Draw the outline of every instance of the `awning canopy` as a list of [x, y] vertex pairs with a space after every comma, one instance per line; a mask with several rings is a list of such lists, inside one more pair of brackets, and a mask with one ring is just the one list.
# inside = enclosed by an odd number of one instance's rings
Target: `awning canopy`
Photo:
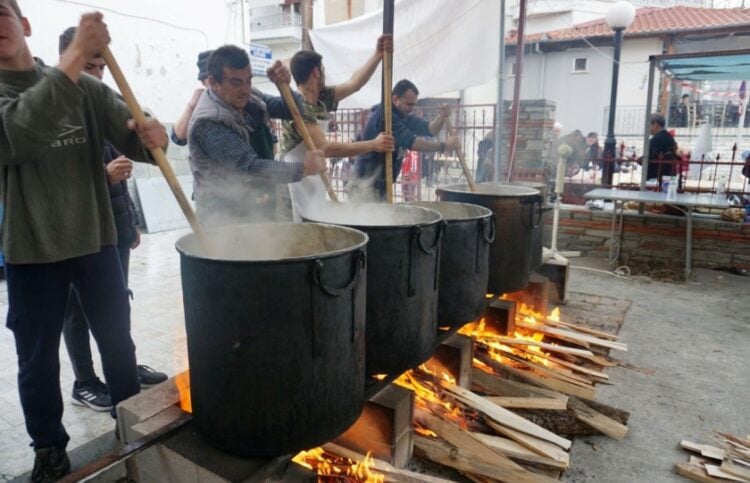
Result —
[[740, 49], [742, 50], [707, 52], [688, 54], [678, 54], [658, 56], [654, 56], [660, 69], [667, 72], [676, 79], [690, 81], [737, 80], [750, 80], [750, 49]]

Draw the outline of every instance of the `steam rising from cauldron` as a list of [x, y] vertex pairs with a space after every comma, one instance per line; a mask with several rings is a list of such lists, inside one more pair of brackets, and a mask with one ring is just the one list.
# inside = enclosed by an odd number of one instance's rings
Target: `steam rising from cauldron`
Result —
[[178, 248], [187, 255], [205, 259], [226, 261], [269, 262], [331, 255], [343, 250], [349, 250], [353, 247], [367, 243], [367, 236], [363, 233], [349, 228], [313, 223], [258, 223], [254, 224], [235, 225], [212, 229], [206, 232], [210, 253], [206, 252], [193, 234], [188, 235], [177, 242]]

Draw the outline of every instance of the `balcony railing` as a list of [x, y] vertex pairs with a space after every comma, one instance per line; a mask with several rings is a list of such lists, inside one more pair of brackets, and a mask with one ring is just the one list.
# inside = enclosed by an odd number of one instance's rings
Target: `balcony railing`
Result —
[[[738, 105], [712, 102], [705, 102], [700, 104], [694, 103], [689, 110], [689, 114], [683, 114], [676, 105], [670, 108], [670, 115], [667, 120], [667, 128], [687, 128], [697, 131], [703, 123], [709, 123], [712, 127], [712, 134], [717, 136], [726, 135], [734, 135], [739, 125], [740, 114]], [[646, 117], [645, 106], [629, 106], [617, 106], [615, 124], [615, 136], [636, 136], [643, 135]], [[603, 110], [602, 125], [602, 133], [606, 133], [609, 110], [606, 106]], [[750, 115], [745, 117], [744, 128], [750, 127]]]
[[300, 27], [302, 24], [302, 19], [300, 14], [295, 12], [289, 12], [259, 17], [251, 17], [250, 21], [251, 31], [262, 31], [288, 27]]

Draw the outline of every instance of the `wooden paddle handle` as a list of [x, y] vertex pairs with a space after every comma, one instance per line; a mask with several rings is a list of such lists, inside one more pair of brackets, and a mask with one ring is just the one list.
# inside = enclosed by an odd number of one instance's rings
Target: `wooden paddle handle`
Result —
[[[197, 238], [208, 254], [209, 246], [205, 234], [186, 196], [181, 187], [173, 170], [166, 157], [164, 150], [160, 146], [149, 150], [166, 180], [171, 190]], [[143, 125], [148, 121], [119, 65], [108, 47], [105, 47], [101, 54], [117, 85], [137, 125]]]
[[[308, 151], [313, 151], [317, 149], [307, 128], [306, 124], [303, 120], [288, 84], [284, 83], [276, 83], [277, 87], [280, 93], [292, 115], [296, 127], [301, 136]], [[326, 172], [321, 172], [320, 177], [331, 200], [335, 202], [339, 201]]]
[[[384, 130], [386, 134], [391, 135], [393, 130], [392, 123], [392, 98], [393, 52], [385, 51], [383, 57], [383, 100]], [[386, 200], [391, 205], [394, 201], [393, 184], [394, 180], [393, 161], [393, 152], [385, 152], [385, 171], [386, 193]]]
[[[456, 153], [462, 168], [465, 177], [469, 185], [472, 192], [476, 192], [477, 190], [475, 181], [472, 176], [465, 159], [463, 154], [460, 150], [456, 150]], [[445, 124], [446, 130], [448, 131], [449, 135], [454, 136], [456, 133], [455, 128], [451, 125], [450, 119], [446, 119]]]

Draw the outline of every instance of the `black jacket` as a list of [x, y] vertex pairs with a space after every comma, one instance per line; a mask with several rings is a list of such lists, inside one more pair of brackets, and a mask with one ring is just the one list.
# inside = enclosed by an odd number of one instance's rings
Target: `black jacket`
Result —
[[649, 162], [647, 175], [649, 179], [655, 178], [659, 176], [670, 176], [675, 173], [673, 164], [669, 163], [660, 163], [656, 160], [670, 161], [675, 159], [676, 155], [677, 145], [673, 137], [665, 130], [662, 130], [653, 135], [649, 143]]
[[[130, 246], [136, 238], [136, 225], [137, 219], [134, 204], [129, 194], [126, 180], [111, 185], [107, 180], [110, 195], [110, 199], [118, 238], [118, 246]], [[106, 165], [121, 155], [114, 146], [105, 141], [104, 152], [104, 164]]]

